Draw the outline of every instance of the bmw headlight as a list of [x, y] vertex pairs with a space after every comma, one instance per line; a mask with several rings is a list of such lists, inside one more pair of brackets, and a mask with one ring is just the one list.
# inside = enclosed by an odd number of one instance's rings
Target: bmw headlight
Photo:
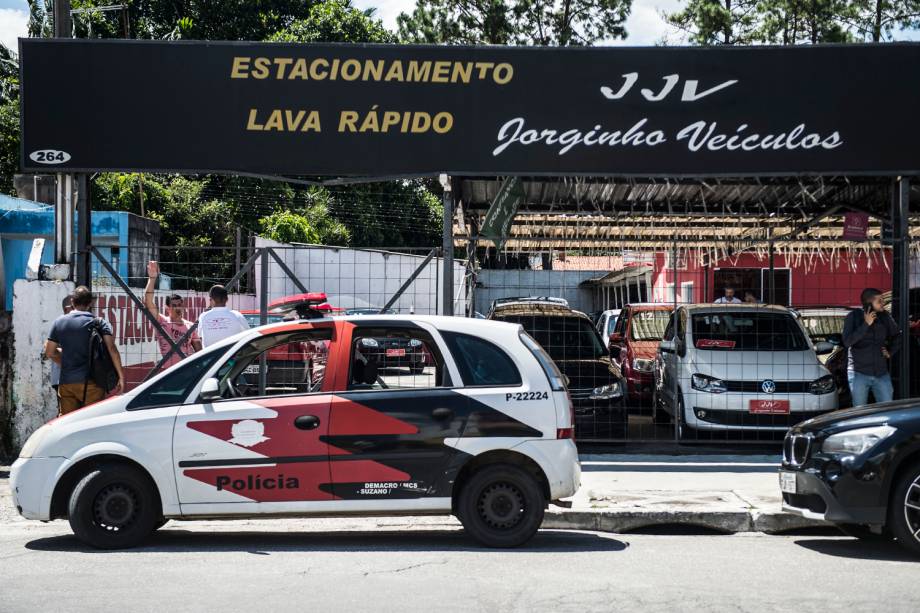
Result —
[[641, 372], [653, 372], [654, 370], [655, 361], [652, 359], [647, 359], [635, 358], [632, 362], [632, 369]]
[[415, 348], [419, 347], [422, 345], [422, 341], [418, 339], [410, 339], [409, 342], [409, 346]]
[[821, 448], [822, 452], [830, 454], [859, 455], [869, 450], [896, 431], [896, 428], [886, 425], [860, 428], [839, 433], [830, 436], [823, 441]]
[[820, 395], [826, 394], [834, 392], [836, 388], [834, 380], [831, 375], [826, 375], [816, 380], [809, 383], [808, 390], [811, 394]]
[[49, 431], [49, 427], [46, 423], [38, 429], [29, 437], [19, 453], [19, 458], [32, 458], [34, 454]]
[[362, 338], [360, 342], [362, 346], [371, 347], [378, 347], [378, 343], [376, 339], [372, 338]]
[[712, 393], [723, 393], [727, 391], [724, 383], [722, 380], [702, 374], [692, 374], [691, 381], [692, 388], [701, 391]]
[[601, 386], [593, 389], [589, 397], [592, 400], [609, 400], [618, 398], [622, 396], [622, 390], [619, 383], [612, 383], [612, 384]]

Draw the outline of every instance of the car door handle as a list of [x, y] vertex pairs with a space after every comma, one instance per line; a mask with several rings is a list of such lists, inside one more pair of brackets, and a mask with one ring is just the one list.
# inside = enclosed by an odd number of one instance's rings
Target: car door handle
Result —
[[433, 409], [431, 414], [434, 419], [439, 420], [445, 420], [453, 418], [454, 413], [452, 409], [444, 407]]
[[320, 424], [320, 419], [314, 415], [302, 415], [295, 418], [294, 423], [295, 427], [302, 430], [311, 430], [317, 428]]

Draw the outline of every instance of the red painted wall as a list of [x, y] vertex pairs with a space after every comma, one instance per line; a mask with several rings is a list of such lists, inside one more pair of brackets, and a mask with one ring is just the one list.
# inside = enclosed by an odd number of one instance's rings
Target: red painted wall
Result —
[[[852, 305], [858, 303], [858, 295], [865, 287], [873, 287], [886, 292], [892, 288], [891, 251], [873, 250], [869, 255], [859, 254], [851, 259], [848, 254], [842, 253], [833, 258], [815, 256], [808, 258], [787, 258], [778, 254], [774, 261], [775, 268], [791, 268], [791, 306], [840, 305]], [[714, 268], [769, 268], [768, 257], [750, 253], [722, 260], [706, 269], [700, 267], [696, 254], [690, 253], [686, 260], [686, 268], [678, 270], [678, 286], [687, 282], [693, 282], [693, 302], [710, 302], [722, 295], [722, 287], [714, 287]], [[663, 252], [655, 256], [655, 270], [653, 274], [654, 300], [659, 301], [670, 301], [670, 293], [665, 287], [673, 282], [673, 271], [666, 267], [666, 256]], [[679, 293], [678, 300], [687, 303], [687, 298]]]

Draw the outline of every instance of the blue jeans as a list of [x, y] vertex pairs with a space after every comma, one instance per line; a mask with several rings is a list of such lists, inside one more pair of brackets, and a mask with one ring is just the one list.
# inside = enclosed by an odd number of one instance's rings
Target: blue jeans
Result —
[[875, 402], [887, 402], [892, 400], [893, 396], [893, 387], [890, 375], [886, 373], [880, 376], [872, 376], [853, 371], [848, 371], [848, 380], [851, 393], [853, 406], [861, 406], [867, 403], [869, 391], [871, 390], [873, 394]]

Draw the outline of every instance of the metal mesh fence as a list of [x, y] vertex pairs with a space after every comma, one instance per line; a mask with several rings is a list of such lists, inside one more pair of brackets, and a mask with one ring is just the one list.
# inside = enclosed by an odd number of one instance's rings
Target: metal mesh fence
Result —
[[[125, 367], [127, 389], [132, 389], [148, 377], [186, 357], [209, 342], [209, 330], [200, 327], [201, 316], [214, 306], [208, 292], [213, 285], [225, 285], [228, 295], [226, 307], [239, 313], [249, 327], [283, 320], [297, 315], [292, 306], [301, 293], [326, 293], [326, 302], [315, 307], [328, 314], [416, 313], [433, 314], [444, 312], [441, 287], [441, 270], [443, 260], [435, 249], [370, 250], [305, 246], [286, 246], [260, 240], [253, 249], [240, 252], [232, 249], [201, 247], [159, 247], [158, 272], [149, 294], [145, 260], [142, 266], [127, 264], [140, 259], [127, 246], [96, 248], [92, 257], [93, 289], [96, 299], [96, 313], [110, 323]], [[297, 350], [293, 345], [269, 355], [278, 368], [269, 371], [289, 382], [307, 382], [314, 364], [309, 363], [314, 352]], [[455, 262], [454, 309], [462, 313], [467, 307], [464, 261]]]
[[[790, 425], [814, 415], [853, 403], [844, 336], [845, 319], [860, 303], [860, 292], [869, 287], [880, 289], [882, 307], [891, 310], [892, 253], [881, 244], [835, 242], [832, 250], [815, 245], [751, 243], [732, 253], [673, 243], [670, 249], [632, 244], [601, 248], [558, 248], [544, 252], [479, 249], [476, 274], [465, 260], [454, 263], [454, 313], [520, 323], [548, 352], [569, 380], [569, 393], [576, 411], [576, 438], [583, 441], [664, 441], [733, 443], [777, 441]], [[134, 254], [129, 247], [97, 248], [92, 261], [98, 314], [110, 321], [125, 364], [129, 390], [160, 369], [191, 355], [206, 337], [197, 322], [212, 305], [207, 291], [216, 283], [227, 286], [229, 308], [238, 311], [250, 326], [279, 321], [293, 313], [283, 305], [298, 293], [325, 292], [327, 313], [444, 313], [441, 261], [438, 249], [395, 250], [283, 245], [260, 240], [248, 250], [170, 246]], [[324, 370], [322, 346], [297, 343], [271, 349], [250, 371], [251, 384], [308, 390]], [[417, 386], [436, 376], [436, 368], [413, 373], [411, 365], [393, 384]], [[145, 296], [145, 260], [153, 254], [161, 270], [150, 299]], [[919, 327], [910, 328], [913, 369], [920, 368]], [[920, 290], [912, 290], [911, 322], [920, 322]], [[878, 386], [867, 391], [869, 401], [886, 392]], [[914, 265], [911, 287], [920, 287], [920, 273]], [[897, 347], [888, 333], [878, 347]], [[886, 313], [878, 314], [879, 329], [891, 321]], [[882, 354], [877, 363], [886, 370], [890, 360]], [[908, 374], [914, 386], [920, 386], [918, 373]]]
[[[833, 246], [755, 243], [732, 253], [673, 243], [670, 248], [644, 248], [638, 244], [609, 248], [556, 249], [545, 252], [483, 249], [480, 254], [485, 267], [477, 273], [473, 308], [493, 318], [520, 323], [551, 355], [569, 379], [569, 391], [576, 410], [576, 439], [606, 441], [665, 441], [729, 443], [778, 441], [791, 425], [827, 411], [853, 405], [853, 385], [861, 399], [863, 381], [851, 381], [843, 332], [848, 315], [861, 306], [860, 295], [865, 288], [878, 288], [880, 308], [870, 335], [878, 335], [871, 366], [887, 373], [898, 345], [891, 310], [892, 252], [878, 243], [836, 241]], [[920, 330], [913, 326], [909, 329], [914, 381], [920, 382]], [[868, 393], [868, 401], [886, 396], [887, 379], [883, 376]], [[920, 321], [920, 291], [912, 289], [911, 322]], [[864, 317], [857, 315], [848, 342], [863, 334]], [[920, 286], [915, 263], [912, 287]]]

